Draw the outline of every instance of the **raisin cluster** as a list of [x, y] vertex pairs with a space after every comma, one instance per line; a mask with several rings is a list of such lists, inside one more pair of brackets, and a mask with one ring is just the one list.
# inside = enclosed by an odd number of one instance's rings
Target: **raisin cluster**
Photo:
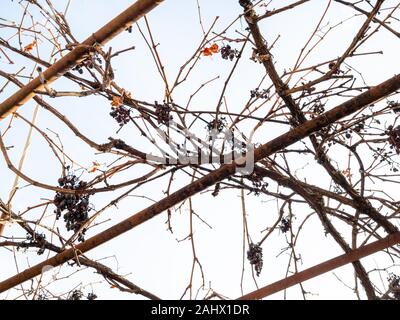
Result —
[[263, 264], [263, 255], [261, 246], [257, 244], [251, 243], [250, 242], [249, 249], [247, 252], [247, 258], [252, 266], [254, 266], [257, 276], [259, 276], [262, 270]]
[[82, 291], [78, 290], [74, 290], [68, 297], [67, 300], [81, 300], [83, 296], [83, 295]]
[[394, 299], [399, 300], [400, 300], [400, 276], [394, 275], [396, 274], [391, 274], [388, 278], [389, 285], [389, 289]]
[[29, 243], [29, 244], [36, 245], [40, 248], [39, 249], [37, 253], [39, 255], [43, 254], [45, 250], [46, 237], [45, 234], [39, 233], [35, 233], [34, 235], [28, 234], [27, 233], [27, 238], [26, 238]]
[[261, 90], [258, 88], [255, 89], [250, 91], [250, 94], [251, 98], [255, 98], [268, 99], [269, 97], [269, 90], [265, 89]]
[[157, 118], [158, 124], [163, 124], [168, 125], [169, 121], [173, 119], [171, 115], [170, 116], [171, 109], [169, 105], [165, 103], [163, 104], [158, 104], [157, 100], [155, 103], [155, 111]]
[[102, 63], [102, 61], [98, 56], [94, 55], [94, 56], [89, 57], [78, 64], [74, 67], [73, 66], [72, 70], [76, 71], [80, 74], [83, 74], [83, 68], [86, 67], [90, 69], [92, 69], [94, 66], [95, 62]]
[[356, 133], [360, 133], [363, 130], [365, 129], [365, 123], [366, 122], [362, 121], [358, 123], [353, 127], [353, 131], [358, 132]]
[[391, 108], [394, 113], [400, 113], [400, 103], [397, 101], [388, 101], [387, 105]]
[[87, 296], [87, 300], [93, 300], [97, 299], [97, 295], [94, 293], [89, 293]]
[[[67, 300], [82, 300], [83, 296], [84, 298], [84, 293], [80, 290], [75, 290], [71, 292], [70, 293], [67, 298]], [[88, 293], [86, 297], [87, 300], [93, 300], [97, 299], [97, 295], [95, 293], [91, 292], [92, 293]]]
[[[65, 213], [63, 217], [68, 231], [72, 230], [77, 233], [83, 225], [88, 221], [88, 214], [91, 209], [89, 203], [89, 195], [87, 194], [78, 193], [74, 194], [68, 193], [57, 192], [54, 199], [56, 218], [59, 219], [65, 210]], [[80, 181], [76, 175], [69, 174], [57, 180], [61, 188], [82, 191], [86, 186], [86, 182]], [[84, 235], [86, 231], [84, 227], [78, 236], [78, 241], [84, 241]]]
[[387, 131], [386, 132], [388, 136], [388, 141], [391, 146], [392, 150], [393, 148], [395, 149], [397, 154], [400, 154], [400, 124], [399, 126], [393, 127], [394, 126], [389, 126]]
[[117, 107], [112, 107], [112, 111], [110, 112], [110, 116], [114, 118], [121, 127], [128, 123], [130, 120], [131, 119], [130, 114], [130, 110], [123, 106], [119, 106]]
[[252, 0], [239, 0], [239, 4], [243, 7], [246, 8], [252, 5]]
[[232, 61], [235, 58], [239, 58], [240, 54], [238, 50], [234, 49], [232, 49], [230, 45], [225, 45], [220, 49], [221, 57], [226, 60], [228, 60], [228, 59]]
[[261, 192], [265, 192], [268, 186], [268, 182], [264, 182], [263, 177], [259, 176], [254, 172], [246, 177], [252, 182], [253, 188], [252, 193], [253, 191], [256, 196], [260, 195]]
[[222, 132], [227, 123], [226, 119], [225, 117], [221, 117], [217, 119], [214, 119], [207, 124], [207, 128], [209, 131], [213, 130], [217, 130], [219, 134], [220, 133]]
[[286, 233], [290, 230], [291, 226], [291, 223], [289, 218], [287, 217], [283, 217], [281, 220], [281, 222], [279, 226], [279, 230], [280, 229], [282, 233]]
[[310, 112], [311, 110], [311, 114], [312, 112], [311, 118], [315, 118], [316, 116], [320, 115], [325, 112], [325, 105], [319, 102], [317, 103], [316, 103], [312, 106]]

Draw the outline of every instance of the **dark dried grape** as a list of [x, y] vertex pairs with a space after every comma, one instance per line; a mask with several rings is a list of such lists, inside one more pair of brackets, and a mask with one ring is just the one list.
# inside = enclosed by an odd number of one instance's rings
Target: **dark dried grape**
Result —
[[284, 233], [288, 232], [289, 231], [291, 227], [291, 223], [289, 218], [287, 217], [283, 217], [281, 220], [281, 222], [279, 226], [279, 229]]
[[255, 89], [250, 91], [250, 94], [251, 98], [255, 98], [268, 99], [269, 97], [269, 90], [265, 89], [261, 90], [258, 88]]
[[391, 294], [392, 294], [394, 299], [399, 300], [400, 300], [400, 276], [398, 276], [394, 274], [390, 274], [390, 275], [388, 278], [389, 286], [389, 290]]
[[228, 60], [228, 59], [232, 61], [234, 58], [238, 58], [240, 56], [240, 52], [238, 50], [234, 49], [232, 49], [230, 45], [225, 45], [227, 46], [223, 46], [220, 51], [221, 53], [221, 57], [226, 60]]
[[156, 109], [155, 111], [157, 118], [158, 123], [168, 125], [169, 121], [173, 119], [171, 115], [170, 116], [171, 109], [169, 105], [165, 103], [163, 104], [158, 104], [157, 100], [156, 102], [155, 100], [155, 105]]
[[87, 296], [87, 300], [93, 300], [97, 299], [97, 295], [94, 293], [89, 293]]
[[389, 136], [388, 139], [389, 144], [394, 148], [395, 148], [397, 154], [400, 154], [400, 125], [394, 128], [393, 126], [389, 126], [387, 131], [386, 132], [387, 135]]
[[45, 234], [35, 232], [33, 235], [29, 234], [27, 234], [27, 238], [26, 238], [29, 242], [29, 244], [35, 245], [39, 246], [39, 249], [37, 253], [39, 255], [43, 254], [45, 250], [46, 238]]
[[128, 123], [130, 120], [130, 109], [128, 109], [123, 106], [118, 106], [120, 107], [113, 107], [111, 113], [110, 111], [110, 116], [114, 118], [121, 127]]
[[[66, 211], [63, 217], [68, 231], [78, 232], [84, 224], [88, 221], [89, 217], [88, 213], [91, 210], [89, 202], [89, 195], [80, 193], [74, 194], [57, 192], [53, 201], [56, 207], [55, 214], [56, 212], [56, 219], [60, 218], [62, 213]], [[76, 175], [70, 173], [65, 176], [58, 179], [59, 186], [65, 189], [76, 190], [83, 190], [87, 185], [85, 181], [80, 181]], [[82, 229], [78, 236], [78, 241], [84, 241], [84, 234], [87, 229]]]
[[227, 122], [225, 117], [221, 117], [217, 119], [214, 119], [207, 124], [207, 128], [209, 131], [213, 130], [217, 130], [219, 134], [220, 133], [221, 133], [225, 126], [226, 126]]
[[254, 266], [257, 276], [259, 276], [262, 270], [263, 264], [263, 256], [262, 249], [259, 244], [250, 243], [249, 248], [247, 252], [247, 259], [249, 260], [250, 264]]
[[257, 173], [253, 172], [253, 173], [247, 176], [247, 178], [251, 181], [253, 185], [253, 189], [252, 191], [256, 196], [260, 195], [261, 192], [265, 192], [267, 187], [268, 187], [268, 183], [263, 180], [264, 179], [263, 177], [258, 175]]
[[68, 296], [67, 300], [81, 300], [82, 296], [83, 298], [83, 293], [79, 290], [75, 290]]

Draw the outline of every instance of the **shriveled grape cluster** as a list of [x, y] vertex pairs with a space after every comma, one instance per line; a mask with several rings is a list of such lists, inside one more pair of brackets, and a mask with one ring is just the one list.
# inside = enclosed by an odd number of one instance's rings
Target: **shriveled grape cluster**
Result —
[[325, 105], [319, 101], [313, 105], [310, 109], [311, 114], [311, 118], [314, 118], [320, 115], [325, 112]]
[[388, 280], [389, 284], [389, 289], [394, 299], [399, 300], [400, 300], [400, 276], [398, 276], [394, 274], [390, 274], [390, 275], [387, 280]]
[[123, 106], [119, 106], [117, 107], [112, 107], [112, 111], [110, 112], [110, 116], [114, 118], [121, 127], [130, 122], [130, 109], [127, 108]]
[[265, 89], [259, 90], [261, 89], [257, 88], [255, 89], [250, 91], [250, 94], [251, 98], [255, 98], [268, 99], [270, 94], [269, 90]]
[[257, 276], [259, 276], [262, 270], [263, 264], [263, 255], [261, 246], [257, 244], [251, 243], [250, 242], [249, 249], [247, 252], [247, 258], [252, 266], [254, 266]]
[[43, 254], [45, 250], [45, 246], [46, 238], [45, 234], [40, 233], [36, 233], [33, 235], [32, 235], [28, 233], [27, 236], [27, 241], [29, 241], [29, 244], [36, 245], [40, 248], [39, 249], [37, 253], [39, 255]]
[[387, 103], [388, 107], [390, 107], [394, 113], [400, 113], [400, 103], [397, 101], [388, 101]]
[[252, 0], [239, 0], [239, 4], [243, 7], [246, 8], [252, 5]]
[[157, 100], [155, 103], [155, 107], [156, 107], [155, 111], [157, 118], [158, 123], [168, 125], [169, 121], [172, 120], [172, 116], [170, 115], [171, 109], [169, 105], [165, 103], [163, 104], [158, 104]]
[[73, 68], [72, 70], [79, 72], [79, 74], [83, 74], [83, 68], [86, 67], [90, 69], [92, 69], [94, 66], [95, 62], [102, 63], [102, 60], [96, 55], [92, 55], [94, 56], [89, 57], [78, 64], [74, 67]]
[[[56, 217], [58, 220], [61, 216], [62, 212], [66, 211], [63, 217], [68, 231], [72, 230], [77, 233], [83, 225], [88, 221], [88, 213], [91, 209], [89, 203], [89, 195], [80, 193], [74, 194], [57, 192], [54, 199]], [[82, 181], [74, 174], [69, 174], [57, 180], [61, 188], [67, 189], [78, 190], [76, 191], [83, 190], [86, 186], [86, 182]], [[78, 241], [84, 241], [84, 235], [86, 231], [84, 227], [78, 236]]]
[[[67, 298], [67, 300], [82, 300], [83, 296], [84, 298], [84, 293], [80, 290], [75, 290], [71, 292], [70, 292]], [[97, 299], [97, 295], [95, 293], [91, 292], [92, 293], [88, 293], [86, 297], [87, 300], [93, 300]]]
[[88, 293], [87, 298], [87, 300], [93, 300], [97, 299], [97, 295], [94, 293]]
[[39, 293], [37, 296], [36, 300], [42, 301], [47, 300], [49, 300], [47, 296], [48, 295], [42, 294], [44, 293]]
[[228, 60], [228, 59], [232, 61], [234, 58], [238, 58], [240, 55], [239, 51], [235, 49], [232, 49], [230, 45], [225, 45], [227, 46], [224, 46], [220, 49], [221, 57], [226, 60]]
[[287, 217], [283, 217], [281, 220], [281, 222], [279, 226], [279, 229], [282, 231], [280, 232], [286, 233], [290, 230], [291, 224], [290, 219]]
[[222, 132], [227, 123], [226, 119], [225, 117], [221, 117], [217, 119], [214, 119], [207, 124], [207, 128], [209, 131], [213, 130], [217, 130], [219, 134], [220, 133]]
[[394, 126], [389, 126], [387, 132], [388, 137], [389, 136], [388, 141], [390, 144], [392, 146], [390, 147], [395, 149], [397, 154], [400, 154], [400, 126], [392, 127]]
[[258, 175], [254, 172], [246, 177], [252, 182], [253, 188], [252, 193], [253, 191], [256, 196], [260, 195], [260, 193], [266, 191], [267, 187], [268, 187], [268, 183], [263, 180], [263, 177]]
[[78, 290], [74, 290], [68, 297], [67, 300], [82, 300], [80, 299], [84, 296], [83, 295], [82, 291]]

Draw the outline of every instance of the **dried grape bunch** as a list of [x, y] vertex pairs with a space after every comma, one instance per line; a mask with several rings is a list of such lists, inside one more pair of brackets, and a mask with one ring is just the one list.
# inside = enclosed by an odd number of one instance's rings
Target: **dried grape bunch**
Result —
[[239, 0], [239, 4], [243, 7], [245, 8], [252, 5], [252, 0]]
[[365, 128], [365, 125], [364, 121], [362, 121], [358, 123], [353, 127], [353, 131], [358, 133], [362, 132]]
[[239, 51], [235, 49], [232, 49], [230, 45], [225, 45], [227, 46], [224, 46], [220, 49], [221, 55], [222, 58], [226, 60], [228, 60], [228, 59], [232, 61], [234, 58], [238, 58], [240, 55]]
[[110, 116], [114, 118], [121, 127], [128, 123], [130, 120], [130, 110], [123, 106], [119, 106], [117, 107], [112, 107], [112, 111], [110, 112]]
[[399, 300], [400, 300], [400, 276], [394, 275], [396, 274], [391, 274], [388, 278], [389, 286], [389, 290], [392, 294], [394, 299]]
[[35, 245], [39, 246], [39, 249], [37, 253], [39, 255], [43, 254], [45, 250], [45, 241], [46, 237], [45, 234], [39, 233], [35, 233], [34, 235], [28, 234], [27, 235], [27, 241], [29, 241], [29, 244]]
[[214, 119], [207, 124], [207, 128], [209, 131], [213, 130], [217, 130], [219, 134], [220, 133], [222, 132], [227, 123], [226, 118], [224, 117], [220, 117], [222, 118]]
[[[84, 293], [80, 290], [75, 290], [71, 292], [70, 292], [67, 298], [67, 300], [82, 300], [83, 297], [84, 299]], [[86, 297], [87, 300], [93, 300], [97, 299], [97, 295], [95, 293], [91, 292], [92, 293], [88, 293]]]
[[157, 118], [158, 124], [163, 124], [168, 125], [169, 121], [173, 119], [171, 115], [170, 114], [171, 109], [169, 105], [164, 103], [165, 104], [158, 104], [157, 100], [156, 102], [155, 100], [155, 105], [156, 109], [155, 111]]
[[253, 173], [247, 176], [247, 178], [251, 181], [253, 185], [253, 190], [251, 191], [255, 193], [254, 194], [258, 196], [261, 192], [265, 191], [268, 186], [268, 183], [263, 181], [263, 177], [259, 176], [254, 171]]
[[[61, 216], [62, 212], [66, 211], [63, 217], [68, 231], [72, 230], [77, 233], [88, 220], [88, 213], [91, 209], [89, 203], [89, 194], [74, 194], [57, 192], [54, 199], [56, 217], [58, 220]], [[58, 179], [59, 186], [65, 189], [82, 190], [86, 187], [86, 182], [80, 181], [76, 175], [70, 174]], [[78, 241], [84, 241], [84, 235], [87, 229], [82, 229], [78, 236]]]
[[74, 290], [68, 297], [67, 300], [81, 300], [83, 296], [83, 295], [82, 291], [78, 290]]
[[250, 243], [249, 248], [247, 252], [247, 259], [249, 260], [250, 264], [254, 266], [257, 276], [259, 276], [262, 270], [263, 264], [263, 258], [262, 249], [259, 244]]
[[[330, 134], [335, 130], [332, 125], [329, 125], [323, 128], [318, 131], [317, 131], [316, 135], [324, 139], [326, 136]], [[331, 142], [327, 144], [330, 146], [333, 143]], [[333, 142], [334, 145], [337, 142]]]
[[102, 61], [97, 55], [93, 55], [85, 59], [78, 64], [74, 67], [71, 70], [79, 72], [79, 74], [83, 74], [83, 68], [86, 67], [90, 69], [92, 69], [93, 68], [95, 63], [97, 62], [101, 64], [102, 62]]
[[387, 135], [389, 136], [388, 141], [391, 146], [391, 148], [395, 148], [397, 154], [400, 154], [400, 125], [394, 128], [393, 126], [389, 126], [386, 132]]
[[400, 103], [397, 101], [389, 101], [387, 104], [389, 108], [391, 108], [394, 113], [400, 113]]
[[287, 217], [283, 217], [281, 220], [281, 222], [279, 226], [279, 229], [282, 231], [280, 232], [286, 233], [290, 230], [291, 224], [291, 222], [289, 218]]
[[87, 300], [94, 300], [98, 298], [96, 294], [92, 292], [93, 293], [88, 293], [87, 298]]
[[72, 70], [80, 72], [79, 73], [79, 74], [83, 74], [84, 71], [83, 70], [81, 65], [76, 65]]
[[265, 89], [261, 90], [258, 88], [255, 89], [250, 91], [250, 94], [251, 98], [255, 98], [268, 99], [269, 97], [269, 90]]
[[311, 118], [315, 118], [316, 116], [320, 115], [325, 112], [325, 105], [320, 102], [318, 102], [314, 104], [310, 109], [311, 114]]

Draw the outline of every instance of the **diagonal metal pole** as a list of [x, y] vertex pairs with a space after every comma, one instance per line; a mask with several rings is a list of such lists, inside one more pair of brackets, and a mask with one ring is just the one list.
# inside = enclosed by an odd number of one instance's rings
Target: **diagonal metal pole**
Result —
[[44, 84], [48, 84], [54, 81], [60, 77], [78, 62], [87, 54], [92, 50], [94, 45], [103, 44], [110, 40], [160, 4], [163, 0], [138, 0], [124, 11], [97, 31], [91, 35], [81, 43], [75, 46], [73, 50], [52, 65], [41, 74], [0, 104], [0, 121], [15, 111], [35, 95], [35, 91], [43, 89]]
[[[58, 266], [130, 230], [147, 221], [171, 207], [192, 196], [225, 179], [234, 174], [237, 164], [234, 162], [230, 164], [226, 164], [166, 197], [149, 207], [142, 210], [121, 222], [75, 246], [60, 253], [1, 282], [0, 283], [0, 293], [5, 291], [34, 277], [41, 274], [44, 267], [49, 266]], [[395, 76], [355, 97], [324, 113], [322, 115], [299, 126], [261, 146], [254, 151], [254, 161], [257, 162], [266, 157], [302, 139], [336, 121], [353, 113], [361, 109], [365, 106], [377, 101], [400, 89], [400, 74]]]
[[400, 243], [400, 232], [396, 232], [384, 238], [376, 241], [367, 245], [361, 247], [312, 267], [264, 287], [245, 295], [239, 298], [239, 300], [255, 300], [264, 298], [268, 296], [286, 289], [290, 287], [338, 268], [352, 262], [357, 261], [363, 258]]

